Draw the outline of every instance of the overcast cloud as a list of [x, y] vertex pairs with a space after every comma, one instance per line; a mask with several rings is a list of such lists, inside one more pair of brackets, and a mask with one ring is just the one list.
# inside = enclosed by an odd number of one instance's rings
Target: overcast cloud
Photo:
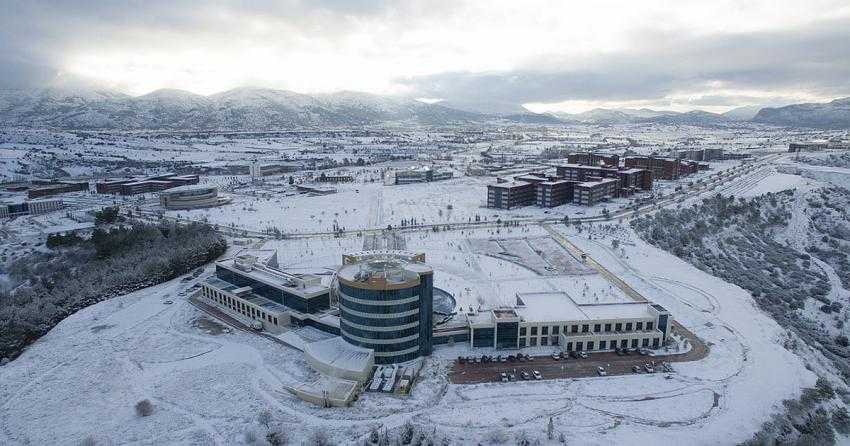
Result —
[[349, 1], [221, 1], [205, 3], [178, 0], [146, 1], [9, 2], [0, 18], [0, 88], [30, 88], [83, 79], [132, 94], [142, 94], [160, 88], [181, 88], [204, 95], [248, 84], [310, 93], [348, 89], [442, 100], [463, 106], [508, 109], [524, 104], [534, 111], [577, 111], [598, 106], [649, 106], [677, 109], [701, 108], [715, 112], [742, 105], [768, 105], [850, 96], [850, 5], [846, 1], [589, 2], [534, 1], [524, 2], [411, 1], [407, 2]]

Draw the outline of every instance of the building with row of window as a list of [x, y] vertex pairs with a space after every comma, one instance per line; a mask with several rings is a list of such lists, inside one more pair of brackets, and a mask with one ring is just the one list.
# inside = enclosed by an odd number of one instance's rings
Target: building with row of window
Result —
[[103, 180], [96, 183], [95, 188], [97, 192], [103, 194], [112, 194], [131, 195], [154, 192], [182, 186], [199, 184], [199, 177], [196, 175], [176, 175], [170, 173], [166, 174], [140, 178], [118, 179]]
[[55, 181], [51, 180], [44, 182], [34, 183], [35, 185], [27, 190], [27, 195], [29, 199], [37, 198], [59, 194], [89, 190], [89, 181], [83, 181], [57, 180]]
[[0, 203], [0, 218], [7, 218], [25, 215], [37, 215], [55, 211], [64, 208], [64, 204], [62, 200], [33, 200], [29, 201], [21, 201], [10, 203]]
[[390, 179], [390, 184], [401, 185], [408, 184], [447, 180], [453, 178], [453, 172], [449, 170], [440, 170], [427, 165], [420, 167], [415, 167], [407, 169], [399, 170], [393, 172]]
[[577, 164], [589, 166], [604, 166], [617, 168], [620, 164], [620, 157], [616, 154], [609, 154], [589, 152], [581, 152], [577, 153], [571, 153], [567, 155], [567, 162], [573, 164]]
[[187, 186], [181, 186], [161, 192], [159, 195], [160, 204], [166, 209], [171, 210], [204, 208], [222, 205], [230, 202], [231, 198], [219, 196], [217, 186], [210, 186], [191, 185]]
[[695, 173], [701, 170], [706, 170], [710, 167], [708, 164], [672, 158], [667, 158], [647, 156], [635, 156], [633, 157], [626, 157], [624, 163], [627, 168], [644, 169], [651, 171], [653, 178], [665, 180], [675, 180]]
[[604, 351], [619, 348], [660, 348], [671, 334], [672, 317], [669, 312], [661, 306], [650, 302], [578, 303], [563, 291], [534, 293], [517, 293], [514, 307], [497, 308], [485, 311], [472, 311], [466, 314], [469, 327], [469, 342], [472, 347], [490, 347], [498, 349], [511, 349], [540, 346], [557, 346], [566, 351]]

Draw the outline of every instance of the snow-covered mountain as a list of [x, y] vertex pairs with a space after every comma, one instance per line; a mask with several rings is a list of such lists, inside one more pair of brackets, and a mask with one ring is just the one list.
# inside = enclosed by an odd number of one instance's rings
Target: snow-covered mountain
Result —
[[752, 121], [768, 124], [795, 127], [836, 128], [850, 128], [850, 97], [833, 100], [827, 103], [812, 103], [796, 104], [774, 108], [770, 107], [761, 109], [754, 117]]
[[[11, 90], [0, 92], [0, 121], [9, 126], [70, 128], [75, 129], [208, 129], [255, 130], [299, 127], [360, 125], [390, 122], [436, 125], [470, 122], [483, 122], [495, 119], [493, 116], [457, 110], [437, 104], [427, 104], [413, 99], [390, 97], [354, 92], [308, 95], [287, 91], [257, 88], [239, 88], [208, 96], [203, 96], [180, 90], [158, 90], [142, 96], [134, 97], [105, 90], [77, 89], [57, 89], [53, 88], [27, 91]], [[520, 122], [526, 122], [528, 117], [524, 115]]]
[[639, 109], [610, 109], [598, 108], [576, 114], [558, 114], [559, 118], [568, 121], [575, 121], [583, 123], [602, 124], [658, 123], [660, 124], [679, 125], [711, 126], [727, 124], [732, 120], [721, 115], [698, 110], [682, 113], [671, 111], [660, 111], [643, 108]]
[[726, 112], [722, 113], [722, 115], [730, 119], [742, 121], [748, 121], [752, 120], [755, 115], [762, 109], [762, 106], [756, 105], [751, 105], [747, 106], [743, 106], [732, 109]]

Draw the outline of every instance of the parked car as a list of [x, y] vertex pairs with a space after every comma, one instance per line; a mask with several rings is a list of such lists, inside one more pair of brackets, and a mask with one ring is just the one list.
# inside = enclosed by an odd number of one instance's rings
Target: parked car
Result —
[[618, 356], [624, 356], [626, 353], [622, 350], [624, 349], [617, 348], [616, 347], [615, 352]]
[[602, 366], [598, 366], [597, 369], [597, 374], [600, 376], [607, 376], [607, 372], [605, 370]]
[[457, 361], [459, 364], [463, 364], [466, 363], [466, 358], [462, 356], [458, 356]]
[[507, 373], [503, 372], [500, 375], [501, 381], [504, 382], [508, 382], [508, 377]]
[[644, 369], [645, 369], [647, 373], [654, 373], [654, 367], [648, 363], [644, 365]]
[[651, 355], [651, 351], [647, 349], [643, 348], [639, 350], [639, 354], [642, 356], [647, 356]]
[[510, 373], [508, 376], [509, 381], [516, 381], [517, 379], [516, 375], [514, 373]]
[[589, 354], [583, 351], [579, 351], [581, 352], [578, 352], [580, 357], [583, 359], [585, 359], [589, 358]]
[[553, 353], [552, 355], [552, 359], [556, 361], [560, 360], [561, 358], [559, 354], [557, 353]]
[[632, 368], [632, 371], [637, 374], [641, 373], [641, 369], [638, 365], [634, 365]]
[[513, 355], [509, 355], [507, 358], [508, 361], [510, 362], [514, 362], [518, 359]]
[[576, 359], [580, 358], [580, 357], [579, 353], [575, 351], [571, 351], [570, 353], [569, 351], [569, 356], [572, 358]]
[[526, 361], [526, 357], [525, 356], [521, 354], [517, 354], [517, 360], [520, 362], [524, 362]]
[[534, 359], [532, 356], [531, 356], [527, 354], [526, 353], [525, 357], [527, 361], [532, 361], [533, 363]]
[[167, 300], [163, 301], [163, 303], [164, 304], [168, 305], [173, 304], [173, 301], [171, 300]]
[[524, 371], [522, 371], [521, 374], [522, 379], [524, 380], [528, 380], [531, 378], [528, 372]]
[[534, 379], [537, 380], [542, 380], [543, 378], [540, 372], [536, 370], [534, 370], [533, 373]]

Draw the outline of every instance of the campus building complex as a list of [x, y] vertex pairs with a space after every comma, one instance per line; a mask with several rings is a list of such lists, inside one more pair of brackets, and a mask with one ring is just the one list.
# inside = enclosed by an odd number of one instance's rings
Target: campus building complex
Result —
[[155, 192], [181, 186], [199, 184], [199, 177], [196, 175], [184, 175], [165, 174], [141, 178], [104, 180], [96, 183], [95, 186], [97, 193], [108, 194], [134, 195], [137, 194]]

